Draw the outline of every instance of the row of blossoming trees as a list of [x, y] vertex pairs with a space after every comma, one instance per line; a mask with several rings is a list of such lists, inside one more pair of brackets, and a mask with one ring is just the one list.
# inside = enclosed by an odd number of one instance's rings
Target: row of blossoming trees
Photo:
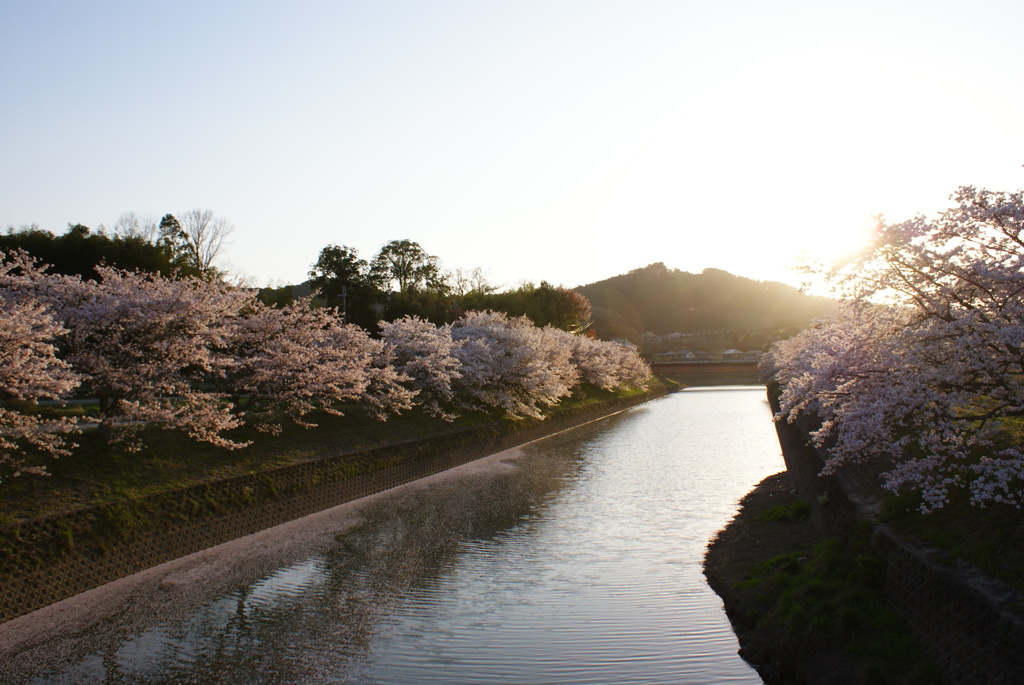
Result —
[[822, 422], [813, 439], [829, 449], [825, 472], [833, 472], [848, 463], [870, 461], [885, 465], [884, 485], [892, 491], [920, 490], [922, 511], [941, 508], [962, 492], [975, 504], [1005, 503], [1019, 507], [1024, 501], [1024, 453], [1020, 417], [1024, 415], [1024, 199], [1021, 192], [1003, 193], [964, 187], [952, 196], [955, 205], [932, 221], [920, 216], [902, 223], [880, 223], [874, 242], [863, 255], [829, 274], [847, 298], [838, 315], [772, 347], [763, 367], [782, 385], [780, 420], [809, 415]]
[[439, 327], [412, 316], [381, 325], [381, 338], [371, 338], [362, 328], [344, 324], [333, 309], [314, 309], [304, 300], [278, 309], [261, 304], [250, 291], [209, 280], [160, 276], [101, 267], [99, 281], [50, 274], [24, 253], [0, 253], [0, 466], [8, 473], [44, 471], [23, 461], [30, 451], [61, 457], [74, 448], [67, 435], [82, 428], [68, 419], [49, 419], [35, 410], [38, 400], [83, 397], [98, 401], [97, 429], [111, 440], [138, 448], [147, 426], [184, 431], [193, 438], [229, 449], [247, 445], [225, 434], [247, 422], [264, 431], [279, 432], [286, 420], [310, 427], [313, 411], [338, 412], [339, 403], [359, 402], [379, 418], [420, 405], [429, 412], [450, 419], [463, 409], [499, 410], [513, 417], [538, 417], [584, 382], [607, 389], [645, 384], [651, 372], [634, 352], [614, 343], [599, 341], [492, 312], [471, 312], [453, 324]]

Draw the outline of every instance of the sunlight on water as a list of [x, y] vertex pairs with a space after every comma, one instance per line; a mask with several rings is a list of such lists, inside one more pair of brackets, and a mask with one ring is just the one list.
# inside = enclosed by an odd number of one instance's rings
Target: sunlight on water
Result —
[[360, 524], [343, 531], [321, 530], [329, 544], [297, 545], [291, 560], [240, 585], [220, 587], [218, 577], [204, 578], [203, 600], [160, 615], [150, 614], [144, 597], [128, 598], [101, 629], [82, 635], [69, 626], [67, 636], [19, 659], [26, 682], [237, 683], [614, 683], [760, 683], [758, 676], [736, 654], [738, 646], [717, 597], [705, 583], [700, 567], [706, 542], [734, 514], [737, 502], [757, 481], [784, 468], [762, 387], [688, 390], [595, 424], [530, 445], [513, 462], [515, 467], [459, 472], [423, 488], [398, 489], [360, 509]]

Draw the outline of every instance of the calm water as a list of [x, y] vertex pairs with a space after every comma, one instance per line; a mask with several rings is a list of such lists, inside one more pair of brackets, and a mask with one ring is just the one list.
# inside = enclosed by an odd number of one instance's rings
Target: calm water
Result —
[[[734, 514], [737, 500], [762, 478], [784, 467], [762, 387], [688, 390], [587, 427], [528, 446], [517, 455], [496, 459], [251, 538], [184, 570], [108, 589], [91, 600], [96, 607], [82, 619], [71, 604], [0, 626], [0, 634], [43, 622], [47, 637], [1, 656], [2, 682], [101, 683], [760, 683], [758, 676], [736, 654], [738, 646], [717, 597], [705, 583], [700, 567], [706, 542]], [[69, 602], [89, 602], [91, 592]]]

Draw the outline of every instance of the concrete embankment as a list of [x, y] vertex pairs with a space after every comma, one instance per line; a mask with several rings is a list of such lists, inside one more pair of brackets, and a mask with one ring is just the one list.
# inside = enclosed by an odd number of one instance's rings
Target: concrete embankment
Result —
[[543, 421], [504, 421], [480, 428], [309, 461], [101, 507], [89, 507], [62, 515], [20, 522], [0, 529], [0, 623], [114, 580], [203, 549], [428, 476], [537, 439], [595, 421], [665, 395], [668, 391], [662, 387], [648, 393], [556, 414]]
[[[822, 537], [847, 537], [852, 529], [870, 527], [871, 553], [879, 558], [884, 576], [885, 603], [902, 618], [916, 643], [938, 666], [949, 683], [1021, 683], [1024, 672], [1024, 596], [965, 563], [941, 563], [939, 551], [902, 537], [878, 519], [880, 508], [877, 483], [867, 472], [821, 477], [824, 454], [810, 445], [806, 426], [777, 423], [777, 427], [790, 481], [798, 497], [810, 504], [812, 522]], [[728, 540], [742, 540], [744, 527], [749, 531], [753, 523], [741, 515], [734, 523]], [[719, 557], [708, 556], [709, 579], [721, 570], [714, 567], [728, 551], [718, 550]], [[777, 412], [777, 395], [769, 389], [769, 401]], [[729, 610], [730, 596], [727, 588], [720, 590]], [[822, 680], [810, 679], [806, 682], [840, 682], [826, 678]], [[799, 661], [801, 655], [787, 655]], [[752, 558], [751, 563], [764, 559]]]

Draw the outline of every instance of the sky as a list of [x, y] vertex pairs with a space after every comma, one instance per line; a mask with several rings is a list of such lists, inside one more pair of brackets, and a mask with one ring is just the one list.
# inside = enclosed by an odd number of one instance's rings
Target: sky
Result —
[[450, 269], [481, 269], [496, 286], [545, 281], [573, 288], [659, 262], [691, 273], [714, 267], [752, 278], [798, 283], [800, 258], [831, 256], [858, 246], [878, 213], [893, 221], [940, 211], [961, 184], [1009, 191], [1024, 187], [1024, 5], [1019, 0], [810, 2], [653, 0], [287, 1], [220, 1], [0, 0], [0, 161], [0, 227], [36, 224], [60, 234], [71, 223], [110, 226], [127, 210], [154, 217], [206, 207], [235, 225], [220, 266], [258, 286], [300, 283], [327, 244], [347, 245], [368, 261], [389, 240], [413, 239]]

